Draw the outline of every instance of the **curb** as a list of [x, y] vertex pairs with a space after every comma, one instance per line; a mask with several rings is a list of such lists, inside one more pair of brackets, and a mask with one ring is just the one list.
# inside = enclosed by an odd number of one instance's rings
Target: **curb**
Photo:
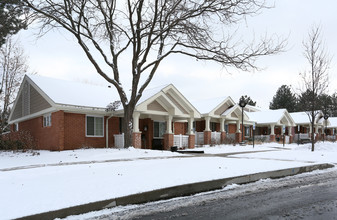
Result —
[[325, 169], [334, 167], [334, 164], [324, 163], [320, 164], [298, 167], [264, 172], [239, 176], [227, 178], [208, 181], [194, 183], [170, 187], [156, 190], [122, 197], [80, 205], [62, 209], [33, 215], [19, 218], [16, 220], [47, 219], [64, 218], [71, 215], [76, 215], [94, 211], [96, 211], [117, 206], [122, 206], [132, 204], [137, 204], [183, 196], [187, 196], [202, 192], [215, 190], [224, 188], [226, 186], [232, 184], [242, 184], [249, 183], [268, 178], [280, 178], [317, 170]]

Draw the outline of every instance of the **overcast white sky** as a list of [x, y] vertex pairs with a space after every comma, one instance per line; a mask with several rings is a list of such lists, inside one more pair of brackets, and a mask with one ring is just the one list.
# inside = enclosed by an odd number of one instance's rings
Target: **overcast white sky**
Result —
[[[231, 74], [227, 73], [222, 67], [215, 63], [198, 61], [187, 57], [173, 55], [163, 62], [149, 87], [172, 83], [190, 100], [230, 96], [237, 102], [241, 95], [249, 95], [261, 108], [269, 108], [269, 103], [279, 87], [284, 84], [291, 85], [294, 89], [298, 88], [301, 81], [299, 73], [308, 67], [308, 62], [304, 59], [302, 42], [307, 36], [312, 24], [319, 24], [322, 28], [322, 35], [329, 53], [333, 58], [331, 64], [329, 93], [335, 92], [337, 88], [336, 64], [337, 38], [337, 1], [333, 0], [275, 0], [275, 8], [263, 11], [260, 15], [247, 19], [246, 23], [242, 23], [239, 29], [251, 37], [254, 33], [256, 37], [266, 33], [270, 35], [275, 34], [288, 38], [288, 44], [287, 51], [281, 54], [263, 58], [258, 61], [259, 66], [265, 68], [260, 72], [244, 72], [231, 69]], [[30, 69], [40, 75], [69, 80], [104, 85], [108, 85], [95, 71], [75, 41], [71, 38], [60, 34], [56, 32], [50, 33], [37, 41], [31, 30], [19, 32], [20, 39], [26, 53], [29, 57], [29, 63]]]

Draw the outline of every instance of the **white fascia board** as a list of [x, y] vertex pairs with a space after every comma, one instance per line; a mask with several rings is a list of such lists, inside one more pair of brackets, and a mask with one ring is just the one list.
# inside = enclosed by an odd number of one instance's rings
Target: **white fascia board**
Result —
[[193, 117], [195, 118], [202, 117], [199, 115], [201, 115], [200, 113], [189, 101], [173, 84], [170, 84], [170, 85], [163, 89], [163, 91], [168, 93], [169, 89], [171, 89], [176, 93], [173, 95], [177, 95], [179, 99], [178, 100], [183, 103], [181, 103], [183, 108], [188, 112], [193, 112]]
[[[135, 111], [139, 111], [144, 113], [142, 114], [151, 114], [151, 111], [147, 110], [147, 105], [153, 102], [153, 101], [157, 101], [160, 105], [161, 104], [164, 109], [171, 114], [175, 115], [173, 116], [179, 115], [183, 115], [183, 114], [179, 109], [166, 95], [163, 91], [161, 91], [159, 92], [150, 98], [140, 104], [141, 105], [136, 106]], [[156, 111], [155, 114], [158, 114]], [[162, 98], [163, 100], [160, 99]], [[165, 102], [167, 103], [164, 103]]]
[[55, 102], [42, 90], [41, 91], [40, 87], [37, 86], [34, 81], [29, 78], [29, 76], [27, 76], [27, 80], [32, 87], [33, 85], [33, 88], [37, 90], [40, 95], [52, 106], [55, 106]]
[[37, 112], [36, 113], [25, 116], [8, 122], [10, 123], [8, 124], [11, 124], [20, 122], [32, 119], [37, 117], [42, 116], [49, 113], [57, 112], [58, 110], [58, 109], [54, 107], [50, 107], [50, 108], [45, 109], [41, 111]]
[[234, 103], [232, 103], [232, 99], [228, 96], [226, 98], [213, 109], [209, 112], [210, 116], [211, 114], [213, 118], [214, 114], [214, 112], [217, 110], [223, 105], [228, 102], [234, 105], [236, 104]]
[[[55, 104], [52, 99], [43, 92], [29, 77], [28, 75], [25, 75], [23, 81], [22, 81], [18, 92], [12, 108], [14, 110], [17, 104], [19, 98], [22, 92], [23, 86], [24, 85], [26, 81], [42, 96], [52, 107], [55, 107]], [[14, 111], [11, 111], [9, 118], [10, 120]], [[26, 117], [22, 117], [22, 118], [14, 120], [13, 121], [22, 120], [20, 119], [24, 118]]]
[[87, 107], [75, 106], [67, 105], [57, 104], [55, 108], [59, 111], [61, 111], [61, 110], [65, 112], [71, 113], [88, 114], [95, 114], [103, 116], [107, 116], [112, 114], [112, 112], [108, 112], [104, 109], [106, 108], [93, 108]]

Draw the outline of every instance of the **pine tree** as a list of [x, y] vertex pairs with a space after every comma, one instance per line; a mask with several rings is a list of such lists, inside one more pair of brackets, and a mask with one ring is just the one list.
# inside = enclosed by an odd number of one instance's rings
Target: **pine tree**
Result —
[[298, 110], [297, 107], [297, 99], [295, 95], [292, 92], [290, 87], [286, 85], [282, 85], [277, 91], [273, 98], [272, 102], [270, 104], [269, 108], [272, 109], [280, 109], [284, 108], [288, 110], [288, 112], [294, 112]]
[[246, 96], [241, 96], [239, 100], [239, 104], [241, 100], [244, 100], [247, 104], [252, 106], [256, 106], [256, 102], [253, 101], [249, 96], [245, 95]]
[[19, 0], [1, 0], [0, 3], [0, 46], [1, 46], [5, 43], [6, 39], [9, 35], [11, 35], [15, 34], [20, 30], [27, 27], [27, 23], [25, 19], [27, 17], [23, 15], [25, 15], [27, 11], [28, 10], [21, 6], [21, 1]]

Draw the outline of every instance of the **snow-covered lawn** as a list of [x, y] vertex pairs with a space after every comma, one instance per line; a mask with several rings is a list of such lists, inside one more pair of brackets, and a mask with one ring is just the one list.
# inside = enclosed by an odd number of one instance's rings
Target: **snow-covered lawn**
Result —
[[286, 160], [290, 160], [308, 162], [334, 163], [337, 164], [337, 143], [325, 142], [319, 142], [315, 144], [315, 149], [313, 153], [311, 150], [311, 144], [298, 145], [296, 144], [287, 145], [286, 148], [291, 148], [291, 150], [287, 150], [274, 152], [263, 152], [246, 154], [232, 155], [229, 157], [240, 157], [258, 159], [271, 159]]
[[88, 162], [103, 161], [112, 160], [130, 160], [142, 158], [161, 158], [179, 156], [189, 156], [177, 153], [173, 153], [168, 151], [150, 150], [144, 150], [132, 148], [124, 149], [106, 149], [84, 149], [61, 151], [60, 152], [54, 151], [37, 151], [29, 152], [21, 153], [23, 152], [0, 151], [0, 169], [27, 166], [41, 165], [56, 164], [75, 163]]
[[[290, 160], [300, 158], [300, 162], [292, 161], [240, 158], [229, 158], [216, 156], [196, 157], [165, 151], [158, 151], [131, 149], [89, 149], [58, 152], [38, 151], [39, 154], [25, 153], [0, 152], [0, 219], [9, 219], [96, 201], [138, 193], [171, 186], [254, 173], [301, 166], [308, 164], [302, 161], [311, 161], [313, 157], [320, 157], [314, 161], [322, 162], [321, 157], [325, 158], [328, 162], [337, 162], [337, 144], [332, 144], [317, 145], [317, 150], [314, 154], [309, 151], [306, 146], [286, 145], [287, 150], [272, 151], [264, 153], [253, 153], [237, 155], [242, 157], [251, 156], [257, 157], [261, 154], [269, 154], [269, 158], [281, 159], [285, 157]], [[226, 153], [268, 150], [274, 150], [283, 145], [275, 144], [257, 145], [253, 150], [252, 146], [221, 146], [200, 148], [209, 154], [222, 154]], [[40, 164], [51, 164], [53, 165], [6, 171], [4, 169], [23, 166], [37, 165]], [[63, 164], [74, 162], [90, 162], [70, 165]], [[331, 153], [335, 154], [334, 158], [325, 157]], [[129, 159], [127, 160], [117, 161], [121, 159]]]
[[241, 152], [263, 151], [270, 151], [277, 150], [274, 148], [282, 147], [284, 146], [276, 143], [267, 143], [269, 144], [265, 144], [255, 145], [253, 148], [253, 145], [248, 145], [244, 146], [236, 145], [235, 146], [231, 145], [222, 145], [210, 146], [198, 147], [193, 150], [197, 150], [204, 151], [205, 154], [223, 154], [228, 153], [228, 154], [232, 153]]

